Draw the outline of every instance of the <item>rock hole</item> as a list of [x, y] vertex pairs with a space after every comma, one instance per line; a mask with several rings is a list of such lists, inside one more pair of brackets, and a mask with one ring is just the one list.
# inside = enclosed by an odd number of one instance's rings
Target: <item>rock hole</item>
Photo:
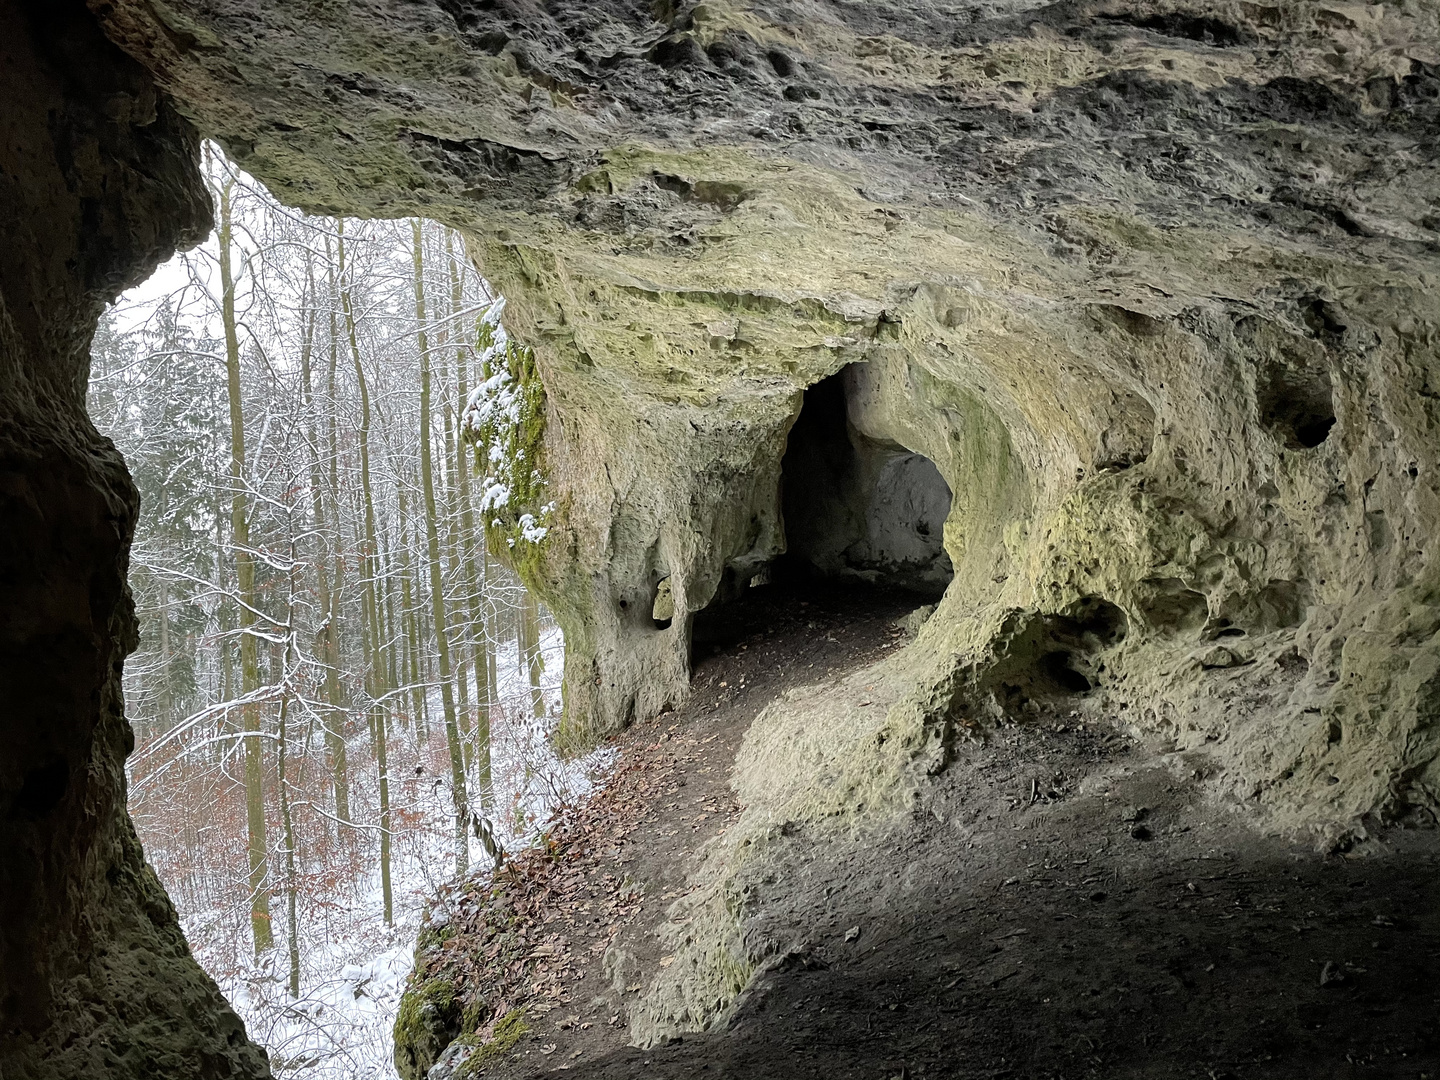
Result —
[[1088, 652], [1096, 652], [1120, 643], [1128, 633], [1128, 619], [1123, 610], [1113, 603], [1100, 597], [1082, 597], [1058, 615], [1052, 616], [1052, 634], [1058, 640], [1067, 641]]
[[1138, 590], [1137, 606], [1142, 617], [1149, 626], [1165, 635], [1174, 636], [1196, 633], [1205, 626], [1209, 613], [1208, 600], [1204, 594], [1189, 588], [1178, 578], [1154, 578], [1142, 581]]
[[651, 617], [656, 630], [664, 630], [669, 628], [673, 622], [675, 605], [672, 589], [671, 579], [668, 575], [657, 584], [652, 605]]
[[1043, 655], [1040, 662], [1040, 668], [1044, 676], [1065, 693], [1074, 694], [1084, 694], [1092, 688], [1088, 678], [1073, 667], [1073, 654], [1063, 650], [1054, 650]]
[[1193, 41], [1217, 48], [1228, 48], [1252, 43], [1256, 36], [1249, 31], [1210, 16], [1194, 15], [1183, 12], [1166, 12], [1141, 16], [1133, 13], [1104, 14], [1099, 17], [1109, 22], [1123, 23], [1167, 37]]
[[669, 36], [658, 41], [647, 53], [647, 59], [658, 66], [667, 69], [699, 67], [706, 65], [707, 57], [699, 45], [691, 35], [682, 33]]
[[793, 76], [795, 70], [794, 63], [788, 55], [777, 49], [772, 49], [765, 55], [776, 75], [782, 78], [788, 78]]
[[845, 578], [913, 593], [926, 599], [938, 599], [952, 579], [953, 569], [943, 543], [944, 523], [951, 509], [952, 493], [933, 461], [901, 445], [868, 437], [850, 424], [846, 370], [809, 387], [790, 435], [782, 465], [782, 510], [788, 551], [779, 568], [787, 576]]
[[1294, 358], [1281, 355], [1271, 357], [1261, 368], [1257, 377], [1257, 406], [1260, 423], [1287, 449], [1309, 449], [1321, 445], [1328, 437], [1336, 421], [1331, 380], [1328, 370], [1294, 362]]
[[1049, 703], [1054, 704], [1092, 692], [1102, 682], [1106, 667], [1102, 655], [1126, 639], [1129, 622], [1122, 608], [1100, 597], [1084, 597], [1058, 613], [1016, 613], [1003, 632], [1003, 641], [997, 648], [997, 659], [983, 681], [994, 696], [998, 708], [1011, 715], [1021, 715]]
[[1258, 592], [1255, 602], [1257, 620], [1265, 629], [1284, 629], [1297, 626], [1304, 621], [1310, 602], [1310, 589], [1307, 582], [1281, 579], [1274, 579]]

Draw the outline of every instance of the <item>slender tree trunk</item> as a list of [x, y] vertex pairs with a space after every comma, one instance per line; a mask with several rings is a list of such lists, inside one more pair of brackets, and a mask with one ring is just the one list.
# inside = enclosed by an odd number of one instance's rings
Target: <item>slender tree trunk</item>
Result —
[[485, 645], [487, 682], [492, 694], [492, 700], [498, 698], [500, 685], [497, 657], [500, 624], [498, 603], [492, 581], [493, 572], [488, 547], [482, 537], [479, 545], [483, 572], [483, 587], [481, 601], [485, 615]]
[[[315, 531], [315, 566], [321, 623], [317, 642], [325, 676], [325, 710], [323, 722], [335, 807], [335, 815], [342, 823], [350, 820], [344, 737], [345, 708], [342, 689], [330, 570], [334, 555], [334, 536], [327, 528], [324, 485], [315, 422], [315, 404], [311, 365], [316, 318], [313, 268], [307, 258], [307, 281], [311, 300], [302, 340], [301, 357], [302, 389], [307, 425], [307, 445], [309, 449], [309, 480]], [[332, 303], [330, 316], [333, 332], [334, 312]]]
[[[455, 470], [454, 433], [443, 345], [447, 343], [448, 333], [442, 329], [442, 348], [436, 351], [440, 357], [437, 374], [441, 390], [441, 406], [444, 452], [439, 477], [442, 483], [443, 505], [452, 512], [444, 514], [445, 528], [442, 543], [452, 582], [463, 586], [458, 536], [458, 519], [454, 512], [456, 484]], [[447, 603], [447, 624], [451, 629], [454, 645], [451, 655], [458, 707], [462, 754], [468, 775], [473, 755], [466, 669], [466, 621], [463, 599], [457, 603]]]
[[430, 431], [431, 375], [428, 342], [424, 327], [426, 322], [423, 271], [423, 240], [420, 221], [412, 221], [414, 248], [414, 283], [416, 316], [418, 325], [421, 379], [420, 406], [420, 467], [424, 494], [432, 615], [434, 624], [447, 739], [452, 772], [452, 791], [455, 814], [455, 848], [457, 877], [468, 871], [468, 841], [466, 833], [468, 814], [465, 772], [452, 689], [449, 651], [446, 632]]
[[345, 267], [343, 221], [338, 226], [338, 249], [337, 260], [342, 310], [361, 400], [361, 420], [358, 432], [361, 467], [361, 486], [364, 503], [363, 599], [365, 620], [369, 639], [367, 662], [367, 687], [371, 700], [371, 730], [374, 741], [379, 777], [380, 824], [380, 863], [385, 924], [393, 923], [393, 901], [390, 858], [391, 836], [385, 707], [383, 701], [386, 690], [380, 652], [382, 647], [376, 587], [376, 576], [379, 563], [369, 456], [370, 398], [359, 347], [350, 289]]
[[[494, 807], [490, 734], [490, 708], [493, 697], [493, 663], [476, 571], [477, 557], [474, 517], [469, 486], [470, 460], [464, 440], [458, 439], [456, 467], [459, 510], [459, 542], [463, 584], [470, 617], [469, 637], [476, 703], [475, 766], [482, 808], [493, 812]], [[469, 354], [460, 315], [463, 305], [462, 281], [454, 250], [454, 231], [446, 229], [446, 250], [450, 273], [451, 305], [456, 341], [457, 397], [462, 413], [468, 399]]]
[[280, 702], [277, 756], [278, 790], [286, 850], [287, 937], [289, 966], [289, 991], [292, 999], [300, 997], [300, 958], [298, 934], [296, 849], [295, 834], [288, 790], [287, 760], [288, 740], [287, 726], [290, 698], [288, 683], [290, 661], [293, 654], [294, 628], [295, 559], [292, 531], [290, 590], [286, 631], [286, 643], [281, 672], [282, 693]]
[[157, 576], [159, 593], [158, 604], [160, 667], [159, 706], [157, 710], [159, 719], [159, 732], [169, 731], [172, 721], [173, 701], [170, 671], [172, 654], [170, 637], [168, 580], [162, 572]]
[[[245, 488], [245, 455], [243, 407], [240, 377], [240, 359], [234, 301], [235, 289], [231, 264], [231, 180], [225, 180], [220, 189], [219, 259], [222, 290], [222, 321], [225, 341], [231, 439], [230, 480], [232, 493], [231, 526], [238, 594], [242, 696], [249, 699], [259, 687], [257, 644], [253, 628], [255, 617], [255, 568], [250, 546], [247, 498]], [[257, 955], [273, 945], [267, 877], [267, 845], [259, 705], [247, 699], [241, 709], [244, 738], [244, 767], [250, 876], [252, 935]]]
[[417, 736], [422, 744], [428, 739], [428, 728], [420, 666], [419, 614], [417, 608], [418, 591], [409, 557], [410, 546], [409, 533], [411, 521], [407, 508], [404, 479], [401, 470], [396, 468], [396, 487], [402, 558], [401, 585], [406, 638], [406, 677], [411, 687], [412, 707], [417, 729]]
[[543, 656], [540, 646], [540, 621], [538, 602], [529, 589], [524, 589], [520, 612], [520, 617], [525, 639], [524, 655], [521, 662], [528, 675], [531, 691], [533, 712], [537, 719], [545, 718], [545, 707], [541, 681], [544, 668]]
[[352, 821], [349, 806], [346, 731], [348, 726], [349, 706], [340, 676], [341, 654], [340, 625], [340, 605], [343, 592], [344, 564], [340, 552], [339, 463], [337, 410], [338, 406], [337, 381], [339, 338], [337, 323], [338, 291], [328, 235], [325, 240], [328, 284], [328, 354], [326, 420], [326, 449], [328, 468], [328, 492], [333, 513], [329, 538], [331, 573], [329, 605], [325, 615], [326, 630], [327, 664], [333, 675], [334, 732], [327, 731], [333, 763], [333, 774], [338, 818], [345, 823]]
[[[400, 635], [397, 630], [395, 595], [395, 580], [397, 576], [395, 551], [391, 549], [386, 554], [384, 579], [384, 608], [386, 643], [387, 685], [394, 691], [401, 686], [400, 670], [398, 660], [400, 649]], [[387, 543], [393, 535], [386, 529]]]
[[[221, 492], [223, 486], [217, 477], [215, 488], [214, 518], [215, 524], [215, 571], [217, 592], [220, 597], [216, 614], [219, 633], [218, 645], [222, 702], [232, 702], [235, 696], [235, 686], [231, 640], [233, 625], [231, 606], [226, 596], [227, 592], [224, 525], [227, 516], [223, 511]], [[224, 712], [221, 726], [224, 733], [231, 734], [235, 731], [234, 719], [228, 706]]]
[[[155, 720], [158, 722], [149, 734], [168, 732], [171, 722], [172, 707], [171, 660], [172, 656], [169, 621], [169, 599], [168, 580], [164, 572], [156, 573], [158, 592], [158, 609], [157, 613], [160, 661], [159, 665], [158, 696]], [[162, 489], [158, 515], [160, 520], [165, 520], [167, 515], [168, 492]]]

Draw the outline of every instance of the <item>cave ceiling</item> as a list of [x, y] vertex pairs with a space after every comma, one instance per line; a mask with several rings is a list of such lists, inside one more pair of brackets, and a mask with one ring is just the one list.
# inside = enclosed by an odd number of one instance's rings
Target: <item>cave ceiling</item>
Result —
[[[464, 230], [475, 262], [508, 297], [511, 328], [536, 346], [550, 407], [545, 459], [562, 527], [521, 568], [557, 610], [568, 636], [567, 726], [584, 739], [659, 710], [687, 694], [687, 617], [784, 549], [777, 470], [803, 388], [855, 362], [869, 371], [851, 420], [935, 462], [955, 496], [944, 537], [956, 578], [918, 651], [910, 744], [925, 745], [940, 714], [1007, 707], [995, 681], [1041, 620], [1102, 602], [1122, 610], [1130, 630], [1111, 665], [1110, 702], [1182, 742], [1227, 744], [1238, 783], [1342, 814], [1429, 799], [1435, 747], [1423, 731], [1433, 698], [1436, 413], [1438, 10], [1434, 4], [1080, 3], [413, 3], [109, 2], [91, 4], [109, 36], [148, 69], [179, 110], [285, 201], [312, 212], [435, 216]], [[660, 631], [648, 615], [660, 580], [675, 596], [675, 627]], [[1225, 675], [1259, 695], [1243, 719], [1211, 672]]]

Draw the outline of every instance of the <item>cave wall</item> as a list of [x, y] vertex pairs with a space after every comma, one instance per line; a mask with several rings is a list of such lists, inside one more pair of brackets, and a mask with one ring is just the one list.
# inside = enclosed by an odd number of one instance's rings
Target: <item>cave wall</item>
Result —
[[[1436, 602], [1437, 406], [1437, 6], [1135, 2], [851, 5], [833, 0], [665, 5], [479, 2], [291, 6], [266, 0], [94, 1], [99, 20], [196, 122], [285, 200], [317, 212], [428, 213], [465, 230], [475, 262], [508, 295], [511, 326], [536, 347], [549, 401], [548, 467], [562, 522], [524, 564], [567, 631], [566, 732], [583, 742], [686, 695], [688, 619], [733, 575], [779, 554], [778, 464], [804, 388], [860, 360], [874, 372], [873, 432], [932, 459], [955, 495], [944, 538], [957, 577], [913, 653], [915, 694], [892, 718], [901, 745], [930, 746], [956, 723], [1010, 708], [990, 672], [1021, 667], [1047, 620], [1102, 600], [1127, 616], [1097, 699], [1138, 727], [1213, 754], [1234, 790], [1293, 821], [1435, 807], [1439, 607]], [[659, 630], [650, 605], [660, 579], [670, 578], [676, 617]]]
[[0, 5], [0, 288], [0, 1075], [9, 1080], [58, 1077], [268, 1077], [265, 1054], [247, 1042], [242, 1024], [189, 954], [173, 908], [144, 857], [125, 808], [124, 760], [134, 741], [121, 703], [120, 663], [136, 642], [136, 623], [125, 576], [138, 499], [120, 454], [91, 426], [84, 409], [90, 338], [104, 304], [145, 276], [180, 244], [196, 243], [211, 226], [208, 200], [197, 170], [198, 139], [141, 68], [107, 41], [81, 3]]
[[[666, 4], [433, 0], [295, 5], [275, 0], [94, 0], [3, 8], [4, 167], [0, 172], [0, 500], [0, 702], [0, 1068], [6, 1076], [265, 1076], [265, 1060], [192, 960], [125, 815], [119, 665], [135, 634], [123, 573], [137, 500], [117, 454], [84, 417], [86, 348], [100, 305], [207, 227], [194, 132], [209, 134], [288, 203], [321, 213], [429, 214], [464, 230], [474, 260], [509, 297], [512, 329], [535, 345], [548, 397], [547, 469], [560, 521], [522, 564], [567, 631], [566, 733], [582, 743], [687, 695], [689, 618], [732, 582], [783, 552], [779, 467], [805, 388], [863, 361], [850, 421], [865, 437], [906, 447], [934, 462], [954, 495], [943, 538], [956, 577], [918, 639], [885, 670], [897, 704], [865, 725], [832, 700], [760, 733], [738, 779], [796, 814], [878, 804], [955, 753], [956, 732], [1054, 707], [1094, 709], [1206, 760], [1220, 790], [1286, 824], [1436, 811], [1440, 656], [1440, 461], [1436, 4], [1027, 2], [856, 4], [827, 0]], [[697, 1021], [683, 995], [653, 1014], [657, 1032]], [[674, 603], [667, 628], [652, 617], [662, 579]]]

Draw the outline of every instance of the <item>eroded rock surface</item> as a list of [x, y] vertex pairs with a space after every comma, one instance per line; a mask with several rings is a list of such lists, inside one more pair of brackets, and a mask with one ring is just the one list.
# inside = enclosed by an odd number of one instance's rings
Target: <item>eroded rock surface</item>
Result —
[[103, 304], [147, 274], [179, 244], [196, 242], [209, 227], [209, 207], [195, 164], [199, 139], [138, 66], [105, 39], [82, 4], [60, 3], [0, 7], [0, 161], [0, 650], [0, 1074], [8, 1080], [60, 1077], [268, 1077], [265, 1054], [247, 1042], [242, 1024], [189, 954], [172, 907], [144, 856], [125, 810], [124, 759], [134, 741], [121, 702], [120, 661], [135, 645], [136, 623], [125, 575], [138, 498], [118, 451], [91, 426], [84, 409], [90, 338]]
[[[915, 694], [892, 713], [893, 746], [924, 747], [956, 723], [1065, 696], [1099, 695], [1134, 724], [1216, 752], [1231, 784], [1295, 821], [1433, 805], [1439, 612], [1429, 549], [1437, 524], [1436, 211], [1437, 11], [1434, 5], [1021, 3], [489, 4], [465, 2], [319, 7], [216, 0], [165, 5], [96, 4], [107, 30], [173, 93], [186, 113], [285, 198], [309, 209], [433, 214], [467, 229], [477, 262], [510, 299], [511, 324], [537, 348], [551, 409], [547, 460], [561, 523], [528, 565], [568, 632], [567, 707], [571, 731], [591, 737], [686, 696], [689, 616], [758, 573], [785, 547], [777, 471], [804, 388], [852, 363], [867, 363], [868, 392], [851, 403], [853, 423], [934, 463], [955, 497], [943, 534], [956, 577], [913, 658]], [[1101, 604], [1124, 624], [1109, 636], [1052, 632]], [[668, 627], [651, 616], [662, 579], [674, 600]]]
[[[549, 401], [546, 465], [557, 518], [541, 548], [515, 553], [565, 625], [568, 732], [587, 740], [686, 697], [693, 616], [765, 572], [786, 547], [780, 467], [806, 389], [848, 366], [847, 424], [866, 438], [931, 461], [953, 497], [941, 534], [954, 578], [918, 641], [885, 669], [888, 713], [872, 725], [823, 700], [762, 717], [738, 778], [798, 819], [894, 803], [949, 761], [964, 732], [1068, 710], [1103, 717], [1207, 757], [1208, 786], [1284, 826], [1435, 813], [1440, 670], [1440, 586], [1434, 561], [1440, 436], [1437, 7], [1432, 3], [843, 3], [432, 2], [294, 5], [277, 0], [93, 0], [90, 11], [138, 65], [120, 89], [84, 81], [119, 68], [63, 52], [86, 34], [22, 34], [6, 75], [38, 109], [6, 113], [11, 242], [4, 263], [7, 458], [13, 467], [7, 613], [6, 688], [22, 721], [3, 775], [16, 916], [5, 929], [6, 1006], [41, 1017], [94, 953], [78, 943], [123, 940], [140, 895], [160, 896], [139, 866], [119, 799], [125, 733], [113, 674], [132, 631], [121, 579], [135, 497], [116, 458], [82, 418], [83, 349], [97, 304], [200, 225], [191, 134], [149, 83], [285, 200], [314, 211], [436, 216], [466, 230], [476, 262], [510, 299], [510, 326], [535, 346]], [[161, 901], [140, 956], [184, 952]], [[809, 739], [810, 759], [781, 746], [786, 730]], [[237, 1041], [215, 1069], [256, 1061]]]

